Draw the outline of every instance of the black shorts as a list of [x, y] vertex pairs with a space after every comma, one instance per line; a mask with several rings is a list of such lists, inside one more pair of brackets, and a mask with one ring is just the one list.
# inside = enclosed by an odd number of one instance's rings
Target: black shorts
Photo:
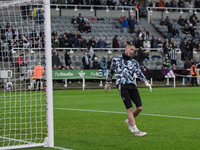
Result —
[[132, 107], [132, 102], [130, 101], [133, 101], [134, 105], [135, 103], [136, 108], [142, 106], [141, 98], [140, 97], [137, 87], [133, 84], [126, 84], [122, 85], [119, 85], [117, 86], [120, 93], [122, 99], [125, 105], [126, 109], [128, 109]]

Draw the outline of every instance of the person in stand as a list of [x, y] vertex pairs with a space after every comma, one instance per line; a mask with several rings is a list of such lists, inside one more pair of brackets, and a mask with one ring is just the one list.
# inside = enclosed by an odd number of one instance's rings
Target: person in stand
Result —
[[85, 51], [84, 54], [83, 58], [82, 56], [83, 69], [90, 69], [90, 57], [87, 51]]
[[25, 63], [24, 54], [20, 54], [17, 58], [17, 62], [16, 63], [18, 69], [18, 73], [20, 71], [20, 67], [23, 66], [27, 65]]
[[193, 60], [192, 62], [192, 66], [190, 68], [190, 73], [192, 76], [191, 83], [193, 87], [194, 85], [195, 83], [198, 87], [197, 78], [197, 73], [196, 66]]
[[[143, 109], [141, 100], [140, 95], [136, 86], [134, 74], [135, 73], [140, 80], [145, 82], [145, 84], [149, 89], [152, 93], [152, 89], [146, 78], [143, 74], [136, 60], [131, 58], [136, 48], [135, 45], [128, 43], [124, 53], [123, 52], [121, 56], [117, 56], [112, 59], [110, 68], [107, 79], [106, 80], [106, 84], [104, 88], [105, 92], [109, 92], [111, 88], [110, 83], [112, 81], [112, 77], [115, 72], [116, 80], [116, 84], [120, 93], [122, 99], [126, 108], [127, 112], [128, 119], [125, 120], [125, 122], [128, 126], [128, 129], [137, 136], [144, 136], [148, 133], [144, 132], [141, 132], [137, 127], [135, 121], [135, 117], [137, 117], [142, 110]], [[137, 109], [133, 110], [132, 101], [135, 105]]]
[[40, 64], [39, 62], [38, 64], [34, 69], [33, 76], [36, 80], [35, 90], [39, 89], [39, 91], [42, 87], [42, 77], [44, 73], [44, 69]]

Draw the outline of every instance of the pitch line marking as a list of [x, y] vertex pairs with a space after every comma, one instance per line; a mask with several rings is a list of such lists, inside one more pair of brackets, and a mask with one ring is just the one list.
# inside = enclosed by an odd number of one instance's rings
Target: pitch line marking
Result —
[[[8, 138], [6, 137], [0, 136], [0, 138], [12, 141], [23, 142], [29, 144], [35, 144], [35, 143], [23, 140], [16, 139], [12, 138]], [[69, 149], [55, 146], [53, 147], [47, 147], [49, 148], [53, 148], [63, 150], [72, 150], [74, 149]], [[19, 145], [14, 145], [17, 146]]]
[[[105, 113], [120, 114], [126, 114], [126, 112], [122, 112], [110, 111], [93, 110], [79, 109], [64, 108], [55, 108], [53, 109], [62, 110], [68, 110], [75, 111], [90, 112], [96, 112]], [[172, 118], [185, 119], [196, 120], [200, 120], [200, 118], [187, 117], [179, 116], [162, 115], [158, 114], [148, 114], [142, 113], [139, 115], [150, 116], [163, 117]]]

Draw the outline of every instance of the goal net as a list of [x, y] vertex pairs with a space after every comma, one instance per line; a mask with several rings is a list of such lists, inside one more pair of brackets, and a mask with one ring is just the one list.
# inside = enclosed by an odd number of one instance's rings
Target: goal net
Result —
[[42, 146], [53, 147], [53, 115], [52, 96], [51, 63], [51, 57], [45, 57], [47, 56], [51, 56], [50, 23], [50, 7], [49, 0], [24, 0], [0, 0], [0, 150], [11, 149], [17, 149]]

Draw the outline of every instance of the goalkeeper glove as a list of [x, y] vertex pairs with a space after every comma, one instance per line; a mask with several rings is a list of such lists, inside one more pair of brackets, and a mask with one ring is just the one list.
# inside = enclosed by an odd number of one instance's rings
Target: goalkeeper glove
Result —
[[152, 88], [150, 84], [149, 85], [148, 81], [145, 81], [145, 85], [148, 87], [150, 92], [152, 92]]
[[104, 90], [105, 92], [109, 92], [111, 89], [110, 83], [108, 82], [107, 81], [105, 87], [104, 85]]

